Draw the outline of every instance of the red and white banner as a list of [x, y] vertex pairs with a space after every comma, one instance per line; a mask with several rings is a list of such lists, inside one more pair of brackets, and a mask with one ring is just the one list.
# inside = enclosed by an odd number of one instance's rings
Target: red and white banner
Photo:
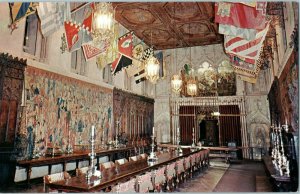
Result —
[[111, 72], [114, 74], [117, 68], [117, 66], [121, 56], [119, 53], [118, 56], [112, 63], [111, 66]]
[[257, 33], [255, 39], [251, 41], [249, 41], [239, 37], [229, 36], [224, 35], [224, 43], [225, 51], [230, 54], [237, 56], [243, 60], [254, 65], [259, 56], [262, 46], [264, 40], [269, 28], [269, 24], [268, 24], [265, 29]]
[[248, 28], [252, 29], [261, 30], [265, 29], [266, 25], [266, 2], [259, 2], [255, 8], [240, 3], [218, 2], [219, 3], [215, 3], [215, 22], [218, 23], [222, 24], [231, 25], [241, 28]]
[[129, 58], [132, 58], [133, 44], [133, 35], [131, 32], [119, 38], [118, 45], [118, 47], [119, 53]]
[[90, 44], [88, 44], [82, 45], [82, 47], [84, 54], [86, 60], [88, 60], [104, 52], [108, 49], [109, 45], [109, 42], [107, 41], [102, 41], [100, 45], [98, 46], [97, 47]]
[[256, 36], [257, 30], [253, 29], [240, 28], [232, 25], [219, 24], [219, 33], [222, 34], [230, 36], [240, 37], [247, 40], [254, 40]]
[[89, 42], [92, 40], [91, 33], [90, 33], [86, 30], [75, 23], [71, 22], [73, 21], [69, 21], [64, 23], [66, 36], [66, 39], [69, 52], [72, 52], [81, 48], [82, 44]]
[[80, 49], [83, 44], [92, 41], [91, 32], [93, 12], [93, 8], [94, 4], [92, 3], [85, 6], [72, 14], [73, 19], [64, 23], [65, 30], [67, 43], [68, 48], [70, 52]]

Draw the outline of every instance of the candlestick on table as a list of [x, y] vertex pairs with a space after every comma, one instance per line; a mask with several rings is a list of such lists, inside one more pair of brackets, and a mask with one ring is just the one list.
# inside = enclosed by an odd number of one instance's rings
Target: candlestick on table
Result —
[[91, 132], [91, 136], [94, 137], [95, 133], [95, 127], [96, 126], [92, 125]]
[[192, 147], [195, 147], [195, 138], [194, 127], [193, 129], [192, 132], [193, 130], [192, 135]]

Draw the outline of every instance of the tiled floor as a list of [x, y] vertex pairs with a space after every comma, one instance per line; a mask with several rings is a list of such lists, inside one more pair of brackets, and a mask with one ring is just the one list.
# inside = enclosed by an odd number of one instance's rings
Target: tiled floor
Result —
[[[264, 176], [263, 164], [258, 162], [244, 161], [239, 164], [231, 164], [230, 166], [221, 161], [212, 161], [210, 167], [204, 172], [199, 174], [193, 178], [182, 184], [174, 192], [255, 192], [256, 182], [255, 176]], [[42, 183], [33, 183], [32, 188], [28, 189], [23, 185], [15, 185], [11, 187], [4, 191], [0, 191], [0, 192], [21, 193], [37, 193], [44, 192], [44, 188]]]

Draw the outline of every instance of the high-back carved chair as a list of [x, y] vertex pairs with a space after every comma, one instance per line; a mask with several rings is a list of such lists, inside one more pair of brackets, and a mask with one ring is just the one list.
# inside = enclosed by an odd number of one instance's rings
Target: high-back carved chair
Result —
[[184, 176], [185, 180], [187, 177], [191, 177], [191, 156], [188, 156], [184, 158], [184, 170], [185, 168]]
[[195, 153], [190, 156], [191, 163], [190, 161], [191, 166], [190, 173], [191, 173], [191, 177], [193, 177], [194, 173], [196, 170], [196, 165], [197, 165], [196, 161], [197, 153]]
[[143, 159], [145, 159], [149, 156], [145, 153], [138, 155]]
[[123, 159], [119, 159], [115, 161], [115, 163], [117, 166], [122, 165], [128, 162], [129, 161], [125, 158], [121, 158]]
[[152, 190], [154, 189], [153, 186], [152, 177], [152, 173], [150, 172], [146, 172], [145, 174], [139, 175], [137, 176], [138, 184], [137, 191], [140, 193], [145, 193], [150, 191], [148, 190]]
[[86, 174], [89, 168], [90, 167], [84, 167], [80, 168], [76, 168], [76, 176], [80, 176], [81, 175]]
[[173, 189], [175, 185], [174, 183], [175, 175], [176, 177], [176, 172], [175, 168], [176, 166], [176, 162], [173, 162], [169, 164], [166, 167], [166, 179], [167, 185], [166, 189], [169, 191]]
[[44, 184], [44, 188], [45, 192], [50, 192], [48, 191], [52, 192], [57, 190], [50, 190], [46, 184], [48, 183], [52, 183], [58, 181], [69, 179], [72, 177], [68, 174], [70, 173], [65, 172], [61, 172], [59, 173], [58, 173], [47, 175], [43, 177]]
[[136, 161], [142, 158], [141, 157], [140, 155], [136, 156], [133, 156], [129, 157], [129, 162], [134, 161]]
[[102, 170], [108, 169], [114, 167], [115, 167], [115, 163], [111, 161], [107, 161], [109, 162], [100, 163], [99, 165], [99, 169]]
[[123, 192], [130, 193], [135, 193], [136, 191], [136, 178], [131, 178], [131, 179], [125, 182], [119, 183], [117, 185], [113, 186], [111, 192], [116, 193], [125, 193]]
[[156, 192], [160, 192], [162, 188], [162, 187], [166, 182], [166, 175], [165, 177], [166, 166], [162, 166], [164, 167], [161, 167], [153, 171], [153, 177], [152, 181], [153, 179], [154, 191]]
[[176, 161], [176, 171], [177, 183], [183, 182], [185, 170], [184, 167], [184, 160], [183, 158]]

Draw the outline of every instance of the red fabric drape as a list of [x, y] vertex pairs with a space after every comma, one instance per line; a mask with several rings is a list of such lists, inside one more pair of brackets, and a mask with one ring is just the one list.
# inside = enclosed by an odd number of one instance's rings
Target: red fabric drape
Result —
[[[218, 107], [221, 114], [222, 115], [227, 114], [230, 116], [220, 116], [219, 120], [220, 130], [220, 145], [225, 146], [227, 146], [227, 143], [232, 141], [236, 142], [237, 146], [241, 146], [241, 132], [240, 115], [239, 117], [240, 112], [239, 107], [236, 105], [222, 105]], [[237, 116], [232, 116], [235, 115]]]
[[192, 143], [192, 130], [195, 125], [195, 117], [191, 114], [194, 114], [194, 106], [181, 106], [179, 109], [179, 113], [181, 116], [179, 117], [180, 129], [181, 144], [184, 145], [191, 145]]
[[[219, 127], [220, 132], [219, 146], [227, 146], [227, 143], [232, 141], [236, 142], [236, 145], [239, 146], [241, 145], [241, 132], [240, 115], [239, 117], [240, 111], [238, 105], [222, 105], [218, 107], [221, 114], [226, 116], [219, 116]], [[192, 130], [195, 126], [196, 114], [195, 109], [198, 107], [192, 106], [181, 106], [179, 109], [179, 115], [180, 113], [179, 120], [180, 131], [181, 143], [183, 145], [192, 145]], [[214, 135], [219, 135], [218, 133]]]

